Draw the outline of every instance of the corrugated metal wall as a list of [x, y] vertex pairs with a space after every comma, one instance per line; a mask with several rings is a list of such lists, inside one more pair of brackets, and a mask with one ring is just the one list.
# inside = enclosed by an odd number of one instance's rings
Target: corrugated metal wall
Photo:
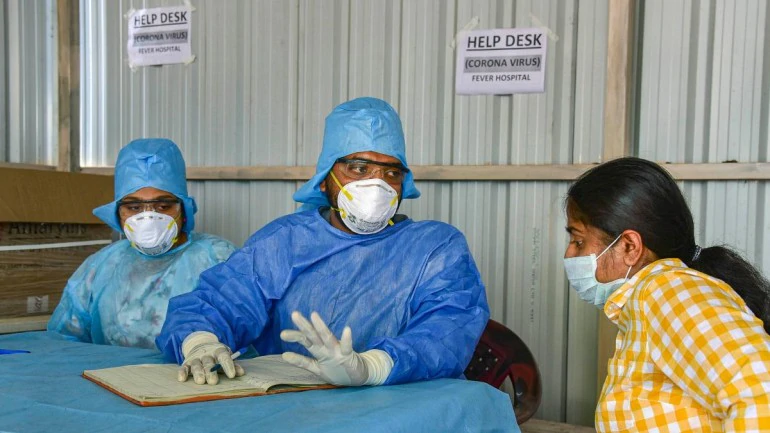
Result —
[[7, 56], [7, 46], [8, 42], [6, 36], [6, 29], [8, 25], [6, 17], [6, 7], [7, 1], [3, 0], [0, 4], [0, 92], [0, 162], [7, 162], [8, 139], [7, 130], [7, 119], [6, 115], [8, 102], [8, 93], [7, 95], [8, 86], [6, 70], [8, 61]]
[[[126, 22], [122, 15], [132, 8], [179, 4], [171, 1], [83, 2], [82, 135], [81, 164], [87, 166], [111, 166], [121, 145], [138, 136], [167, 136], [179, 142], [189, 166], [240, 165], [314, 165], [319, 152], [325, 116], [336, 103], [365, 94], [389, 100], [401, 114], [408, 142], [408, 158], [411, 164], [538, 164], [600, 161], [606, 48], [607, 2], [547, 1], [245, 1], [193, 2], [192, 43], [195, 63], [130, 71], [125, 58]], [[535, 353], [545, 379], [540, 418], [591, 422], [595, 395], [596, 310], [569, 297], [560, 259], [566, 244], [562, 211], [565, 182], [457, 182], [418, 182], [424, 197], [404, 204], [403, 211], [416, 219], [436, 219], [452, 223], [465, 233], [488, 288], [493, 316], [515, 330]], [[546, 94], [493, 97], [455, 96], [453, 38], [459, 30], [475, 22], [477, 28], [546, 26], [550, 29]], [[290, 197], [299, 185], [295, 182], [191, 181], [191, 190], [200, 203], [199, 228], [240, 242], [271, 219], [294, 210]]]
[[638, 128], [639, 156], [667, 162], [768, 162], [768, 134], [770, 94], [770, 9], [764, 0], [749, 0], [705, 2], [693, 1], [670, 2], [657, 0], [645, 2], [643, 34], [640, 102]]
[[[126, 10], [179, 3], [159, 1], [83, 2], [82, 135], [82, 166], [111, 166], [121, 145], [138, 136], [168, 136], [182, 147], [189, 166], [238, 165], [314, 165], [320, 150], [324, 116], [338, 103], [363, 94], [381, 97], [392, 103], [402, 116], [411, 164], [538, 164], [600, 161], [606, 48], [606, 2], [548, 1], [250, 1], [194, 2], [192, 41], [195, 63], [130, 71], [125, 58]], [[515, 330], [533, 350], [545, 379], [540, 418], [591, 423], [595, 399], [596, 310], [569, 297], [560, 259], [566, 244], [562, 206], [566, 182], [418, 182], [424, 197], [404, 204], [403, 211], [416, 219], [435, 219], [452, 223], [465, 233], [485, 281], [494, 317]], [[550, 30], [546, 94], [474, 98], [454, 95], [454, 35], [469, 23], [481, 28], [547, 26]], [[239, 242], [273, 218], [294, 211], [291, 195], [299, 185], [295, 182], [191, 181], [191, 190], [200, 203], [199, 228]]]
[[0, 161], [52, 165], [57, 163], [58, 117], [57, 91], [58, 93], [56, 1], [52, 0], [37, 1], [3, 0], [0, 4], [0, 68]]
[[[644, 6], [637, 130], [638, 156], [658, 161], [686, 163], [768, 162], [770, 109], [770, 6], [763, 0], [678, 1], [646, 0]], [[681, 183], [693, 211], [699, 243], [703, 245], [728, 244], [743, 253], [767, 274], [770, 270], [770, 220], [764, 208], [768, 201], [767, 181], [688, 182]]]
[[[601, 160], [608, 4], [605, 0], [343, 1], [193, 1], [193, 52], [198, 58], [193, 64], [129, 70], [125, 56], [126, 22], [122, 15], [132, 8], [178, 5], [178, 1], [81, 1], [82, 166], [111, 166], [120, 147], [134, 137], [167, 136], [181, 144], [189, 166], [240, 165], [313, 165], [320, 149], [324, 115], [337, 103], [363, 94], [387, 98], [401, 113], [408, 140], [408, 158], [412, 164], [514, 164], [589, 163]], [[647, 1], [638, 3], [641, 31], [635, 123], [636, 154], [649, 159], [674, 162], [768, 161], [768, 125], [770, 121], [770, 10], [764, 1]], [[566, 243], [562, 210], [566, 182], [418, 182], [424, 197], [404, 204], [403, 211], [416, 219], [436, 219], [453, 223], [465, 233], [486, 283], [493, 316], [513, 329], [526, 341], [539, 360], [545, 388], [540, 418], [591, 423], [595, 396], [596, 310], [569, 295], [560, 260]], [[0, 43], [0, 97], [0, 161], [56, 164], [55, 1], [2, 0]], [[457, 96], [453, 92], [454, 36], [462, 27], [482, 28], [546, 26], [550, 29], [546, 94], [497, 97]], [[730, 243], [768, 271], [770, 231], [764, 210], [768, 194], [765, 181], [681, 182], [692, 207], [701, 244]], [[200, 201], [199, 229], [224, 236], [238, 243], [269, 221], [294, 209], [290, 197], [299, 183], [287, 181], [253, 182], [191, 182], [191, 192]]]
[[[337, 103], [363, 94], [387, 98], [401, 113], [409, 144], [408, 157], [412, 164], [533, 164], [598, 162], [601, 158], [606, 64], [607, 1], [603, 0], [345, 1], [194, 1], [193, 32], [194, 64], [129, 70], [125, 57], [126, 22], [123, 16], [129, 9], [180, 4], [174, 1], [81, 1], [82, 166], [111, 166], [120, 147], [133, 137], [166, 136], [180, 143], [190, 166], [235, 165], [313, 165], [320, 149], [324, 115]], [[672, 1], [639, 1], [640, 46], [635, 115], [635, 153], [651, 160], [674, 162], [768, 162], [768, 126], [770, 122], [770, 8], [761, 0]], [[540, 418], [591, 423], [595, 392], [596, 310], [575, 299], [566, 288], [560, 258], [566, 241], [562, 211], [566, 182], [453, 182], [418, 182], [424, 197], [404, 203], [403, 211], [416, 219], [436, 219], [453, 223], [465, 233], [488, 288], [493, 316], [515, 330], [532, 347], [546, 381]], [[56, 1], [0, 0], [0, 161], [56, 164]], [[456, 96], [453, 90], [454, 36], [461, 28], [546, 26], [550, 29], [546, 94], [493, 97]], [[770, 226], [764, 210], [768, 200], [767, 181], [680, 182], [693, 208], [700, 244], [728, 243], [766, 270], [770, 270]], [[221, 235], [239, 243], [271, 219], [294, 210], [290, 197], [299, 184], [291, 181], [252, 182], [191, 182], [191, 190], [201, 205], [199, 229]]]

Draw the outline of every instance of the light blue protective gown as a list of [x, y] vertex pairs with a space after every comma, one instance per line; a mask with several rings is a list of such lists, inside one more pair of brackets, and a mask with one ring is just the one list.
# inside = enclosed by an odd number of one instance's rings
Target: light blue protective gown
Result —
[[210, 331], [234, 350], [252, 344], [261, 355], [290, 351], [309, 354], [300, 344], [283, 342], [278, 335], [282, 329], [295, 329], [289, 315], [296, 309], [307, 317], [316, 310], [338, 339], [345, 325], [351, 326], [354, 349], [359, 352], [374, 348], [386, 351], [394, 360], [394, 366], [385, 384], [391, 384], [443, 377], [460, 377], [490, 316], [484, 287], [463, 235], [452, 226], [441, 222], [404, 220], [373, 235], [350, 235], [335, 228], [315, 209], [279, 218], [255, 233], [241, 250], [236, 251], [229, 260], [203, 273], [197, 290], [171, 299], [164, 327], [156, 342], [167, 359], [182, 363], [181, 343], [192, 331]]
[[155, 348], [154, 340], [158, 335], [165, 319], [168, 303], [171, 297], [191, 291], [196, 287], [201, 272], [227, 259], [236, 248], [229, 242], [216, 236], [192, 232], [186, 243], [160, 256], [148, 256], [131, 247], [128, 240], [121, 240], [106, 247], [86, 259], [69, 280], [60, 302], [48, 324], [48, 329], [80, 341], [102, 344]]

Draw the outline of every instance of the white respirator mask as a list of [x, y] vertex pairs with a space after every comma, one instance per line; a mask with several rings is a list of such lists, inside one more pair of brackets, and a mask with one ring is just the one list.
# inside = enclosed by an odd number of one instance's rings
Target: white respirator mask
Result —
[[154, 256], [162, 254], [166, 252], [173, 246], [177, 239], [178, 227], [174, 218], [167, 215], [152, 211], [146, 211], [130, 217], [126, 220], [123, 228], [126, 238], [131, 242], [131, 246], [135, 248], [142, 253], [149, 256]]
[[330, 171], [332, 178], [340, 188], [337, 198], [339, 208], [333, 209], [339, 212], [343, 223], [353, 232], [359, 234], [373, 234], [383, 230], [388, 224], [393, 225], [391, 218], [395, 215], [398, 205], [398, 192], [384, 181], [377, 178], [354, 181], [347, 184], [343, 187], [337, 179], [334, 173]]

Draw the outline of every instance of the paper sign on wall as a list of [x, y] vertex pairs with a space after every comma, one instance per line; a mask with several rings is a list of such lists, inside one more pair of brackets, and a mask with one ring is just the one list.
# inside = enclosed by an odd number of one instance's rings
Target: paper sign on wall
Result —
[[498, 29], [478, 30], [461, 32], [458, 37], [458, 48], [456, 72], [456, 93], [461, 94], [504, 94], [545, 92], [545, 65], [547, 40], [545, 29], [537, 28]]
[[187, 63], [191, 62], [194, 58], [191, 53], [190, 38], [190, 25], [192, 9], [188, 6], [179, 6], [175, 7], [169, 7], [133, 10], [128, 13], [128, 37], [127, 48], [129, 56], [130, 67], [168, 64]]

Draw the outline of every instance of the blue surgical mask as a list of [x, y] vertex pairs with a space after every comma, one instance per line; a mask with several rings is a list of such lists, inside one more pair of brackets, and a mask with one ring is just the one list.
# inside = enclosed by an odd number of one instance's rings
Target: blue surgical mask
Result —
[[625, 278], [619, 279], [605, 283], [598, 282], [596, 279], [596, 274], [598, 258], [605, 254], [620, 238], [620, 234], [614, 241], [601, 252], [598, 256], [594, 254], [569, 258], [564, 258], [564, 266], [570, 285], [577, 293], [580, 298], [585, 301], [591, 303], [597, 307], [602, 308], [606, 302], [607, 298], [619, 288], [622, 284], [626, 282], [630, 273], [631, 267], [630, 265]]

